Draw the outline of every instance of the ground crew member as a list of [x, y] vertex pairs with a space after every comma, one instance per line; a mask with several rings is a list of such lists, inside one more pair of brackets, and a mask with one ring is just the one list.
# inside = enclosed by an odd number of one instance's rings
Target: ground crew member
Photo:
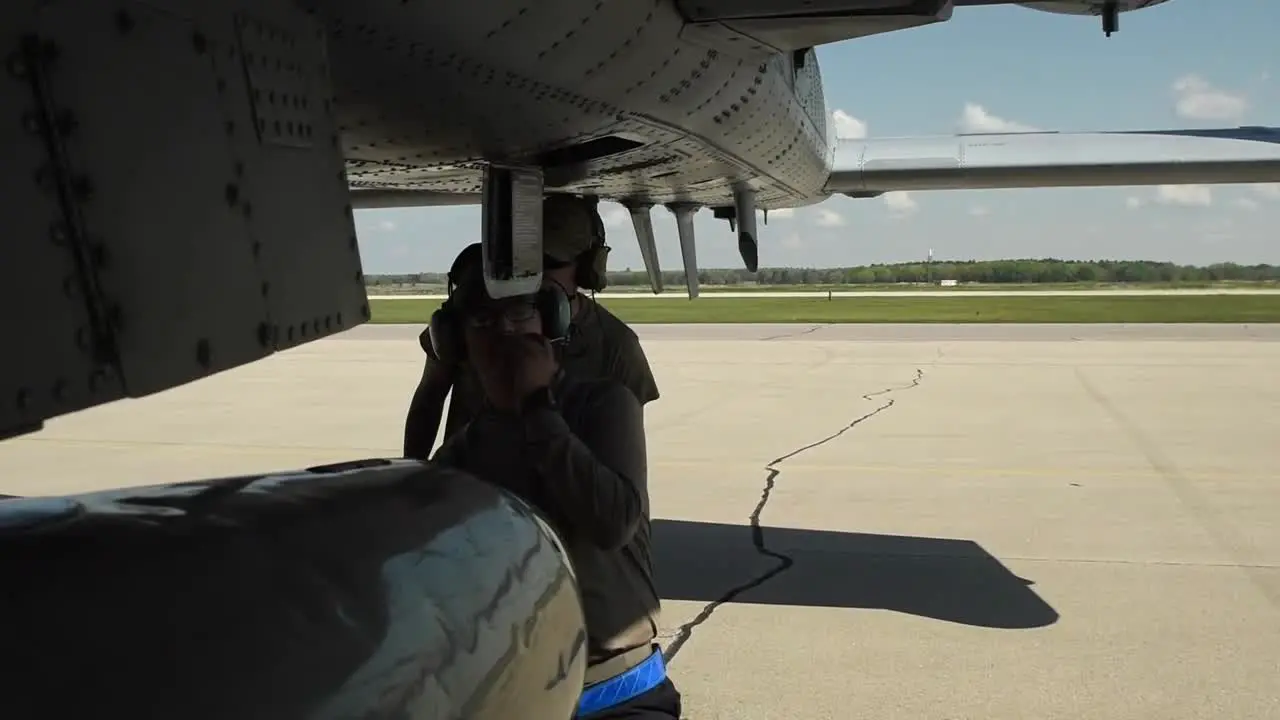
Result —
[[[439, 430], [446, 399], [452, 389], [453, 395], [445, 425], [446, 437], [469, 420], [475, 408], [479, 407], [481, 396], [474, 377], [463, 363], [442, 360], [435, 355], [429, 339], [429, 330], [424, 329], [418, 338], [427, 357], [422, 377], [412, 399], [405, 422], [404, 439], [404, 457], [425, 459], [429, 456]], [[482, 265], [481, 243], [474, 243], [463, 249], [455, 259], [447, 275], [447, 291], [451, 296], [457, 281], [472, 264], [479, 269]]]
[[572, 335], [562, 354], [562, 361], [573, 372], [589, 376], [604, 375], [616, 378], [629, 389], [643, 405], [659, 398], [659, 392], [645, 354], [634, 331], [583, 291], [602, 291], [607, 285], [606, 265], [609, 248], [605, 242], [604, 226], [595, 200], [568, 195], [551, 195], [543, 204], [544, 284], [558, 285], [570, 298], [573, 321]]
[[[633, 392], [642, 405], [659, 398], [659, 390], [635, 331], [580, 290], [602, 290], [607, 284], [606, 263], [609, 250], [595, 201], [567, 195], [548, 196], [543, 204], [544, 286], [557, 285], [570, 299], [573, 331], [561, 351], [561, 362], [575, 375], [583, 377], [614, 376]], [[446, 397], [453, 388], [444, 435], [446, 439], [478, 410], [480, 395], [465, 367], [453, 367], [432, 356], [425, 330], [419, 338], [427, 357], [426, 366], [405, 420], [404, 457], [424, 459], [429, 455], [439, 429]], [[461, 251], [450, 270], [451, 278], [472, 262], [478, 267], [482, 264], [481, 244], [475, 243]]]
[[535, 295], [493, 300], [486, 295], [481, 272], [477, 268], [458, 284], [442, 311], [453, 316], [454, 324], [433, 323], [429, 331], [436, 357], [465, 356], [485, 399], [470, 423], [448, 437], [432, 459], [514, 492], [540, 510], [564, 541], [579, 581], [586, 619], [588, 670], [577, 717], [597, 720], [628, 718], [679, 719], [682, 697], [666, 674], [662, 653], [656, 643], [660, 602], [653, 582], [646, 453], [642, 406], [632, 393], [613, 377], [578, 377], [557, 360], [570, 326], [569, 299], [556, 287], [545, 287]]

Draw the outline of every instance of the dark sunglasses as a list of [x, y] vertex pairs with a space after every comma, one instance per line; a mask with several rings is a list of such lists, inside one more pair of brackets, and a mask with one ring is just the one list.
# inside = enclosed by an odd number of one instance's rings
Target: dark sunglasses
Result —
[[487, 303], [483, 306], [469, 310], [465, 315], [465, 322], [470, 327], [478, 329], [488, 329], [504, 321], [514, 324], [524, 323], [534, 318], [536, 311], [536, 307], [532, 300], [521, 299], [506, 301], [499, 303]]

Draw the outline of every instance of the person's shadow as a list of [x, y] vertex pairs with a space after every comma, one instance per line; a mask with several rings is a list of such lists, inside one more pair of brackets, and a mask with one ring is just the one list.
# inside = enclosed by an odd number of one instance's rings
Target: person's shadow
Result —
[[827, 607], [882, 609], [975, 626], [1010, 629], [1036, 628], [1056, 623], [1059, 614], [1033, 591], [1032, 582], [1018, 577], [975, 542], [968, 540], [868, 534], [769, 527], [763, 528], [764, 546], [792, 564], [757, 586], [746, 588], [787, 561], [761, 553], [753, 546], [752, 527], [661, 519], [652, 521], [655, 571], [662, 599], [715, 602], [740, 589], [731, 602]]

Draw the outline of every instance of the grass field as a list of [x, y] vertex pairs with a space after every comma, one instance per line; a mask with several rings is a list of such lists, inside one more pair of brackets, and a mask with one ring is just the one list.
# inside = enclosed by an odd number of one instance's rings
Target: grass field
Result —
[[[803, 292], [824, 293], [828, 291], [851, 292], [880, 292], [929, 290], [962, 293], [968, 291], [1012, 290], [1023, 291], [1064, 291], [1126, 289], [1280, 289], [1280, 283], [1267, 281], [1253, 282], [1238, 281], [1230, 282], [1207, 282], [1104, 283], [1084, 282], [1058, 283], [970, 283], [944, 288], [929, 283], [859, 284], [763, 285], [701, 285], [701, 291], [705, 296], [721, 292], [745, 293], [752, 292]], [[422, 295], [445, 294], [445, 285], [417, 284], [377, 284], [368, 286], [369, 295]], [[610, 286], [607, 294], [614, 296], [636, 293], [650, 293], [648, 285]], [[684, 284], [667, 285], [666, 292], [684, 293]]]
[[[1248, 295], [1091, 297], [1087, 296], [953, 297], [781, 298], [751, 298], [647, 299], [603, 298], [602, 303], [627, 323], [1273, 323], [1280, 322], [1280, 296]], [[425, 323], [440, 300], [372, 300], [372, 323]]]
[[[1135, 283], [1074, 282], [1052, 283], [967, 283], [943, 288], [936, 283], [814, 284], [802, 285], [701, 285], [701, 292], [705, 294], [720, 292], [746, 293], [753, 292], [856, 292], [931, 291], [963, 293], [969, 291], [1045, 291], [1062, 292], [1066, 291], [1134, 289], [1148, 290], [1161, 289], [1272, 289], [1280, 287], [1280, 282], [1224, 282], [1205, 281], [1201, 282], [1157, 282]], [[611, 286], [610, 293], [638, 292], [650, 293], [648, 286]], [[684, 292], [684, 285], [680, 283], [666, 286], [666, 292]]]

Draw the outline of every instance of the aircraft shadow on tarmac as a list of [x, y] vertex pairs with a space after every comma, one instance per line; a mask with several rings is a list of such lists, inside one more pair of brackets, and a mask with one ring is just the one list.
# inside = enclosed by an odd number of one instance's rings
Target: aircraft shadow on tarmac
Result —
[[[764, 542], [769, 550], [794, 559], [794, 565], [759, 586], [742, 592], [732, 602], [823, 607], [882, 609], [980, 627], [1024, 630], [1055, 624], [1059, 614], [1030, 587], [1033, 583], [1017, 576], [974, 541], [965, 540], [764, 527]], [[748, 526], [657, 519], [652, 522], [654, 563], [662, 599], [712, 602], [776, 567], [781, 561], [758, 552], [752, 544], [752, 528]]]

